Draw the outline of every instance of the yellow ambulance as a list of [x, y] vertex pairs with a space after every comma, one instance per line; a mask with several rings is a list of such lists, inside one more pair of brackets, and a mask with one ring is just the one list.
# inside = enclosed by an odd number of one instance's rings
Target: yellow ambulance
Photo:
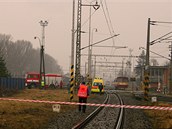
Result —
[[99, 93], [100, 92], [99, 87], [99, 85], [102, 85], [103, 87], [102, 92], [104, 92], [104, 82], [102, 78], [95, 78], [92, 83], [91, 92], [94, 93]]

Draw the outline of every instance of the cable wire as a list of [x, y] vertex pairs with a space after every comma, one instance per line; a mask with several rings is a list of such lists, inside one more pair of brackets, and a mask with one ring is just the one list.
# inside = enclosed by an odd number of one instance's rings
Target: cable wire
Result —
[[[112, 32], [111, 27], [112, 25], [110, 27], [110, 25], [109, 21], [112, 21], [110, 20], [108, 20], [108, 18], [105, 11], [103, 3], [103, 0], [100, 1], [100, 2], [103, 12], [105, 18], [109, 31], [110, 35], [112, 36], [113, 35]], [[113, 52], [113, 47], [111, 50], [111, 54], [115, 54]], [[115, 44], [114, 39], [112, 38], [113, 44], [114, 46]], [[107, 4], [105, 5], [106, 7], [107, 10]], [[109, 18], [110, 19], [110, 15]], [[113, 29], [113, 28], [112, 27], [112, 29]]]
[[152, 45], [158, 42], [162, 42], [160, 41], [170, 38], [171, 36], [168, 37], [164, 39], [162, 38], [172, 33], [172, 31], [156, 39], [151, 42], [150, 41], [150, 45]]

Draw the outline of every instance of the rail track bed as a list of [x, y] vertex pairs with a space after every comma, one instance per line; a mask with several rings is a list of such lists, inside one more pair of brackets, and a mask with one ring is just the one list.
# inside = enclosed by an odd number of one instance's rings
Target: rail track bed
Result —
[[[143, 109], [125, 109], [125, 113], [124, 122], [123, 129], [154, 129], [151, 123], [149, 118], [145, 113]], [[122, 98], [124, 101], [124, 106], [125, 104], [128, 105], [142, 105], [143, 103], [142, 101], [138, 100], [133, 97], [132, 97], [131, 93], [126, 93], [122, 92], [124, 93], [119, 93]]]
[[[120, 110], [120, 108], [102, 107], [104, 108], [95, 116], [95, 118], [87, 125], [86, 125], [85, 129], [94, 129], [98, 127], [102, 129], [108, 128], [109, 129], [113, 129], [116, 125], [117, 121], [119, 117], [118, 117]], [[119, 99], [118, 101], [118, 96], [115, 95], [117, 94], [106, 94], [110, 97], [107, 98], [109, 98], [107, 104], [120, 104]]]
[[[55, 119], [49, 123], [49, 125], [48, 129], [71, 129], [77, 125], [79, 123], [85, 120], [97, 107], [93, 106], [87, 106], [86, 113], [79, 113], [77, 109], [70, 112], [64, 112], [57, 116], [59, 117]], [[123, 129], [131, 129], [135, 128], [140, 129], [153, 129], [153, 128], [149, 119], [145, 114], [142, 109], [125, 109], [124, 124], [122, 128]], [[93, 123], [89, 123], [84, 129], [91, 129], [95, 128], [100, 129], [109, 128], [107, 129], [112, 129], [117, 128], [113, 126], [115, 126], [117, 118], [119, 111], [120, 108], [115, 108], [107, 107], [100, 111], [99, 115], [96, 116], [92, 122]], [[124, 93], [119, 93], [123, 100], [124, 100], [124, 104], [131, 105], [141, 105], [142, 102], [133, 98], [131, 94], [123, 92]], [[104, 95], [94, 94], [96, 98], [97, 99], [91, 100], [88, 99], [88, 103], [95, 103], [100, 104], [104, 102], [106, 97], [105, 93]], [[119, 102], [113, 93], [111, 93], [109, 98], [110, 98], [108, 103], [111, 104], [119, 104]]]

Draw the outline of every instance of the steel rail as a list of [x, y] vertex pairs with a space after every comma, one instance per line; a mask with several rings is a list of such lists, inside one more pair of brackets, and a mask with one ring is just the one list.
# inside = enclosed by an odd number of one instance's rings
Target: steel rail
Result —
[[[118, 118], [115, 125], [114, 129], [122, 129], [124, 121], [124, 109], [125, 108], [121, 107], [118, 115]], [[115, 93], [118, 98], [120, 102], [120, 105], [123, 105], [124, 104], [122, 98], [116, 93]]]
[[[88, 116], [87, 117], [87, 118], [79, 123], [73, 127], [71, 128], [74, 129], [80, 129], [84, 128], [96, 115], [105, 107], [98, 106], [100, 107], [96, 108], [96, 110], [95, 110]], [[106, 92], [106, 98], [104, 102], [103, 103], [103, 104], [107, 104], [107, 103], [109, 99], [109, 96]]]

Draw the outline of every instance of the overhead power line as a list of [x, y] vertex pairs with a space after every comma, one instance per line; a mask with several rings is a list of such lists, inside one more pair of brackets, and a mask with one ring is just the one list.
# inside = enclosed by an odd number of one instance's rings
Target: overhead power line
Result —
[[168, 24], [172, 24], [172, 22], [168, 22], [160, 21], [151, 21], [154, 23], [161, 23]]
[[[96, 54], [92, 54], [92, 56], [101, 57], [117, 57], [122, 58], [120, 57], [125, 58], [130, 58], [128, 57], [135, 58], [139, 58], [143, 56], [136, 56], [130, 55], [132, 56], [124, 55], [104, 55], [98, 54], [100, 55]], [[165, 58], [161, 56], [162, 57], [156, 56], [151, 56], [151, 58]], [[81, 54], [81, 56], [88, 56], [88, 54]], [[145, 57], [144, 55], [143, 57]], [[167, 57], [167, 59], [168, 59], [168, 58]]]
[[108, 9], [107, 5], [106, 0], [104, 0], [105, 2], [105, 4], [108, 16], [110, 24], [111, 29], [112, 29], [113, 34], [114, 32], [114, 31], [112, 23]]
[[119, 35], [119, 34], [115, 35], [114, 35], [110, 37], [97, 42], [85, 47], [84, 47], [79, 50], [82, 50], [89, 47], [100, 43], [110, 39]]
[[[170, 58], [168, 58], [155, 52], [151, 51], [150, 52], [157, 55], [162, 58], [164, 58], [170, 60]], [[146, 50], [144, 47], [140, 47], [139, 49], [145, 49]]]
[[95, 66], [102, 67], [111, 67], [118, 68], [122, 68], [122, 66], [118, 66], [110, 65], [97, 65]]
[[[161, 42], [161, 41], [169, 39], [171, 37], [172, 37], [172, 36], [167, 37], [166, 36], [170, 35], [171, 33], [172, 35], [172, 31], [168, 33], [150, 42], [150, 45], [152, 45], [156, 43]], [[166, 38], [164, 38], [165, 36]]]
[[[105, 19], [109, 30], [109, 32], [111, 36], [114, 34], [112, 32], [115, 32], [113, 31], [112, 25], [110, 25], [111, 24], [110, 16], [109, 15], [107, 17], [102, 0], [100, 1], [100, 3], [102, 7], [103, 13], [105, 17]], [[114, 40], [112, 37], [113, 45], [115, 45]], [[105, 4], [106, 7], [106, 10], [107, 10], [107, 4]], [[107, 11], [108, 12], [108, 11]], [[108, 13], [109, 14], [109, 13]], [[109, 23], [110, 22], [110, 23]]]
[[115, 64], [122, 64], [122, 62], [102, 62], [98, 61], [100, 62], [96, 61], [96, 63], [102, 63]]

